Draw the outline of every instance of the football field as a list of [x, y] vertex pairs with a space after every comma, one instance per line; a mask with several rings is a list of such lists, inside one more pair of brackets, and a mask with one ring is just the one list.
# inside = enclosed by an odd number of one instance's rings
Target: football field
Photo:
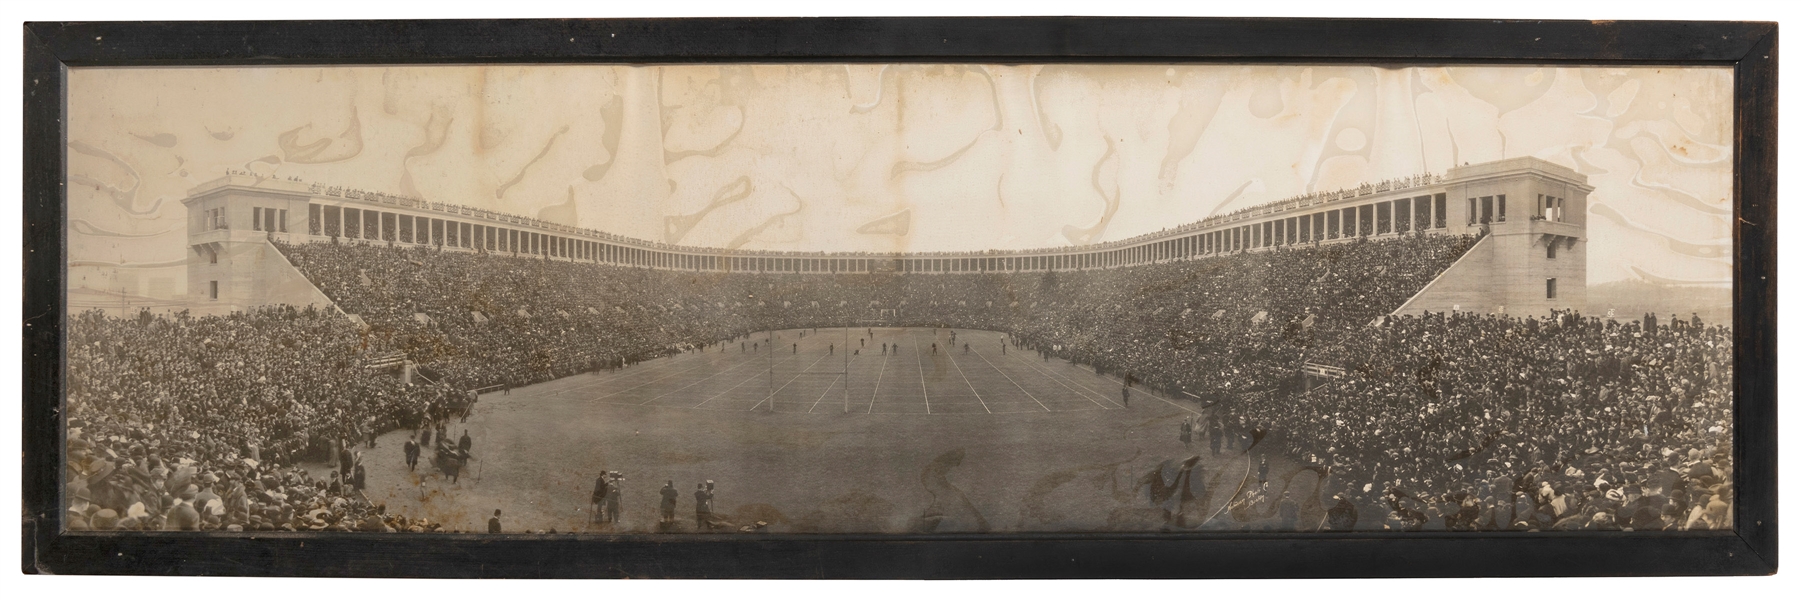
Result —
[[867, 328], [798, 330], [762, 333], [697, 352], [593, 377], [573, 377], [537, 386], [526, 393], [549, 397], [574, 396], [609, 404], [721, 411], [770, 411], [782, 413], [839, 413], [940, 415], [1123, 410], [1119, 384], [1062, 361], [1049, 362], [1005, 344], [1000, 333], [973, 331]]
[[[761, 522], [763, 532], [873, 533], [1023, 531], [1156, 531], [1166, 522], [1140, 481], [1166, 460], [1202, 456], [1200, 476], [1212, 492], [1184, 525], [1212, 529], [1241, 529], [1257, 525], [1233, 519], [1225, 504], [1255, 482], [1255, 456], [1229, 449], [1214, 457], [1200, 437], [1188, 448], [1178, 439], [1181, 420], [1205, 414], [1199, 404], [1133, 390], [1128, 404], [1118, 381], [1070, 363], [1004, 345], [1002, 333], [962, 330], [920, 328], [828, 329], [767, 332], [642, 364], [483, 395], [466, 423], [452, 423], [452, 438], [469, 431], [475, 459], [454, 483], [426, 465], [409, 473], [399, 449], [410, 432], [390, 432], [365, 454], [371, 500], [460, 529], [484, 531], [488, 516], [498, 508], [506, 531], [610, 532], [695, 532], [694, 490], [708, 479], [716, 484], [715, 512], [735, 530]], [[593, 523], [589, 495], [601, 471], [618, 471], [626, 477], [618, 524]], [[659, 523], [660, 490], [669, 481], [678, 494], [675, 524]], [[1313, 493], [1317, 480], [1283, 475], [1297, 493]], [[1304, 517], [1319, 518], [1319, 507], [1303, 501]], [[1272, 455], [1277, 471], [1293, 469]]]

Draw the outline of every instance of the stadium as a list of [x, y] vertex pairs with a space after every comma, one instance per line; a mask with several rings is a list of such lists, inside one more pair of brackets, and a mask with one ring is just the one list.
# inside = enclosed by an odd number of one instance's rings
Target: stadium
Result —
[[1729, 526], [1731, 331], [1701, 318], [1586, 314], [1587, 177], [1546, 160], [1519, 157], [1283, 199], [1124, 240], [1040, 249], [913, 253], [785, 252], [669, 245], [515, 215], [341, 186], [235, 172], [189, 190], [187, 199], [187, 302], [178, 310], [86, 311], [68, 323], [70, 527], [77, 529], [567, 533], [952, 533], [1105, 531], [1670, 530]]

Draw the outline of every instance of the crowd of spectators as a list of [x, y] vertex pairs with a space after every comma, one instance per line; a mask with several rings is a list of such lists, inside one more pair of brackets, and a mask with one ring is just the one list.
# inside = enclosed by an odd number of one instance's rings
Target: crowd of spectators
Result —
[[1364, 505], [1364, 514], [1387, 515], [1382, 527], [1404, 530], [1676, 530], [1730, 528], [1732, 502], [1731, 331], [1690, 319], [1672, 319], [1664, 327], [1563, 313], [1546, 319], [1454, 313], [1394, 317], [1377, 326], [1342, 332], [1323, 355], [1339, 357], [1347, 375], [1285, 397], [1245, 401], [1223, 407], [1285, 453], [1331, 470], [1342, 497]]
[[[71, 481], [86, 481], [88, 502], [117, 512], [143, 502], [152, 521], [186, 492], [166, 477], [184, 468], [213, 478], [229, 498], [211, 526], [282, 527], [413, 528], [317, 481], [289, 478], [294, 460], [373, 432], [416, 425], [461, 390], [523, 385], [712, 346], [760, 330], [851, 325], [943, 326], [1001, 331], [1026, 346], [1210, 408], [1203, 435], [1231, 435], [1235, 446], [1255, 443], [1330, 474], [1332, 494], [1393, 529], [1688, 529], [1730, 524], [1730, 331], [1689, 320], [1619, 322], [1564, 314], [1548, 321], [1470, 314], [1388, 317], [1477, 242], [1475, 237], [1411, 234], [1086, 271], [942, 274], [782, 274], [673, 271], [359, 242], [279, 245], [290, 261], [336, 303], [335, 310], [267, 309], [225, 317], [117, 319], [85, 314], [71, 326]], [[361, 361], [396, 350], [433, 376], [416, 386], [373, 373]], [[1338, 379], [1302, 376], [1308, 362], [1342, 367]]]
[[448, 390], [442, 387], [401, 384], [398, 378], [370, 373], [366, 364], [378, 350], [363, 344], [355, 327], [341, 316], [313, 308], [282, 307], [253, 310], [229, 315], [117, 318], [93, 310], [71, 318], [68, 328], [67, 456], [65, 478], [71, 530], [402, 530], [434, 528], [430, 523], [409, 521], [370, 504], [334, 472], [330, 481], [308, 475], [299, 462], [337, 454], [375, 431], [402, 427]]

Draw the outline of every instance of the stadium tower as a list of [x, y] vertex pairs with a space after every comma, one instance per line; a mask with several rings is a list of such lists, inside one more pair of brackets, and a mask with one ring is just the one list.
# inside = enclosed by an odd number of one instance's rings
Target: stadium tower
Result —
[[1395, 312], [1402, 313], [1464, 311], [1543, 316], [1554, 310], [1583, 310], [1586, 306], [1586, 248], [1587, 196], [1592, 190], [1583, 174], [1537, 158], [1527, 157], [1451, 168], [1442, 183], [1445, 197], [1461, 200], [1453, 211], [1462, 213], [1446, 229], [1453, 234], [1476, 234], [1485, 236], [1459, 260]]

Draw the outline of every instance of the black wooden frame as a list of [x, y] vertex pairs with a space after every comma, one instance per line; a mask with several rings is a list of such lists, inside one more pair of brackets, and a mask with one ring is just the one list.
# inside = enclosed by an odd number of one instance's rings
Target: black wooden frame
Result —
[[[1770, 574], [1777, 566], [1776, 275], [1776, 23], [1294, 19], [990, 18], [809, 19], [556, 20], [26, 23], [24, 56], [23, 569], [31, 573], [264, 575], [390, 577], [1024, 578], [1388, 577]], [[1734, 261], [1736, 530], [1727, 532], [1531, 534], [1363, 534], [777, 535], [618, 536], [85, 534], [60, 533], [66, 213], [64, 187], [67, 68], [90, 66], [515, 63], [829, 62], [1156, 63], [1246, 62], [1395, 64], [1709, 65], [1734, 67]]]

